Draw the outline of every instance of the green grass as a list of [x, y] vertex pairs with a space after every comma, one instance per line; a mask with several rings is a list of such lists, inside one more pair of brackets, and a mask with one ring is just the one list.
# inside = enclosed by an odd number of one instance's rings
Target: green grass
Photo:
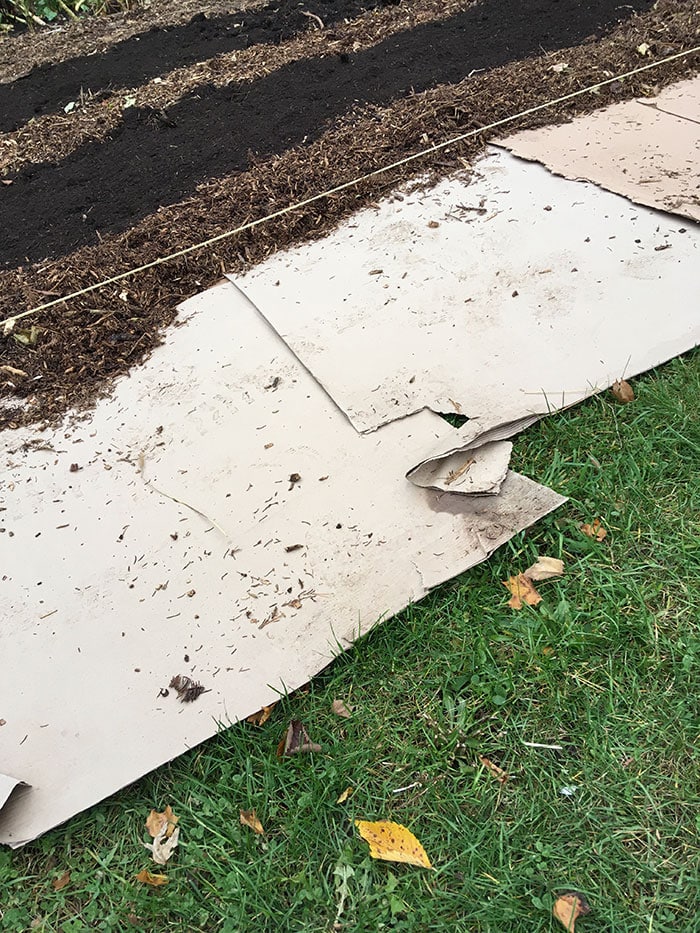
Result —
[[[282, 701], [264, 727], [236, 726], [17, 853], [0, 851], [1, 931], [14, 931], [277, 931], [353, 931], [476, 931], [530, 933], [553, 930], [552, 897], [563, 888], [583, 890], [593, 912], [578, 922], [577, 933], [686, 933], [700, 930], [698, 740], [700, 561], [700, 351], [635, 381], [637, 401], [621, 407], [607, 395], [544, 421], [517, 438], [514, 467], [572, 497], [569, 504], [500, 550], [490, 561], [456, 579], [370, 634], [304, 690]], [[409, 826], [426, 846], [436, 872], [372, 861], [351, 823], [357, 818], [391, 818]], [[167, 870], [168, 887], [150, 891], [134, 882], [133, 875], [150, 863], [141, 843], [147, 810], [170, 803], [181, 818], [182, 842]], [[539, 585], [545, 600], [536, 609], [510, 611], [501, 579], [526, 568], [537, 553], [565, 559], [566, 577]], [[291, 717], [303, 719], [323, 754], [279, 760], [274, 750]], [[610, 534], [601, 545], [582, 536], [578, 524], [600, 515]], [[261, 838], [239, 824], [239, 808], [256, 808], [268, 833]], [[478, 754], [486, 755], [511, 774], [503, 787], [479, 765]], [[354, 710], [352, 720], [340, 720], [329, 711], [332, 699], [343, 698]], [[71, 884], [55, 893], [51, 881], [70, 869]], [[561, 744], [562, 752], [529, 748], [523, 742]], [[334, 802], [347, 785], [356, 791], [344, 806]], [[569, 798], [559, 792], [570, 784], [579, 789]]]

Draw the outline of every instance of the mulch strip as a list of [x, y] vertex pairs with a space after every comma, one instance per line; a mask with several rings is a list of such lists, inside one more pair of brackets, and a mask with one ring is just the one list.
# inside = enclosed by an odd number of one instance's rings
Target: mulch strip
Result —
[[[379, 107], [368, 107], [346, 116], [314, 142], [262, 160], [241, 174], [203, 184], [192, 197], [148, 216], [130, 230], [36, 268], [0, 273], [0, 317], [6, 317], [271, 212], [274, 208], [303, 199], [457, 133], [479, 127], [646, 63], [635, 49], [645, 41], [659, 58], [697, 45], [700, 13], [680, 0], [662, 0], [653, 11], [629, 21], [601, 41], [497, 68], [450, 86], [443, 86]], [[163, 328], [175, 320], [177, 303], [213, 284], [224, 271], [243, 270], [278, 250], [325, 233], [358, 208], [372, 203], [387, 189], [426, 170], [437, 176], [468, 166], [486, 142], [478, 136], [228, 240], [17, 323], [22, 336], [31, 342], [30, 327], [36, 327], [34, 346], [25, 346], [9, 333], [0, 346], [0, 364], [26, 372], [26, 376], [7, 375], [2, 393], [5, 407], [0, 420], [6, 427], [59, 417], [72, 407], [86, 407], [109, 387], [113, 378], [130, 370], [160, 342]], [[694, 73], [700, 66], [700, 53], [647, 72], [509, 125], [504, 132], [560, 121], [615, 101], [652, 94], [665, 85]], [[569, 67], [562, 72], [552, 71], [552, 64], [565, 61]]]

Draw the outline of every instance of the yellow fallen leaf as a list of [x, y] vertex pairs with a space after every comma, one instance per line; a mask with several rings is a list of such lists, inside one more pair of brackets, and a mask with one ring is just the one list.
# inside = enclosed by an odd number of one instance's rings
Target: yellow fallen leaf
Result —
[[585, 897], [578, 892], [567, 892], [558, 896], [553, 908], [553, 915], [564, 927], [568, 933], [575, 933], [575, 921], [581, 916], [590, 912], [590, 907]]
[[149, 871], [144, 869], [135, 876], [136, 880], [142, 883], [150, 885], [155, 887], [164, 885], [168, 883], [168, 880], [167, 876], [160, 874], [154, 874]]
[[479, 761], [491, 774], [494, 777], [502, 784], [508, 780], [508, 773], [484, 756], [479, 755]]
[[71, 879], [71, 873], [68, 869], [59, 877], [53, 879], [52, 884], [54, 891], [58, 891], [62, 889], [68, 885]]
[[508, 603], [509, 607], [519, 610], [525, 604], [532, 606], [538, 605], [542, 600], [542, 598], [526, 575], [521, 573], [515, 576], [511, 576], [507, 581], [503, 581], [503, 585], [507, 588], [512, 595]]
[[623, 404], [627, 404], [635, 400], [635, 395], [631, 385], [625, 380], [616, 380], [613, 384], [611, 388], [612, 393], [616, 400]]
[[564, 572], [564, 563], [561, 559], [546, 557], [539, 557], [533, 565], [524, 572], [524, 575], [533, 582], [538, 582], [546, 580], [553, 577], [562, 576]]
[[256, 814], [256, 809], [248, 810], [244, 810], [240, 809], [240, 823], [250, 828], [257, 834], [264, 835], [264, 829]]
[[389, 821], [383, 821], [370, 822], [356, 819], [355, 824], [361, 836], [370, 845], [370, 854], [372, 858], [396, 862], [400, 862], [431, 869], [432, 865], [422, 845], [410, 830], [399, 824]]
[[600, 519], [596, 518], [591, 525], [587, 523], [580, 526], [580, 530], [587, 536], [595, 539], [596, 541], [601, 542], [607, 535], [607, 530], [603, 527]]
[[263, 706], [260, 710], [252, 714], [246, 718], [246, 722], [253, 725], [262, 726], [269, 719], [273, 709], [276, 704], [274, 703], [267, 706]]
[[151, 810], [146, 821], [146, 827], [151, 837], [155, 838], [161, 834], [164, 826], [166, 826], [165, 837], [168, 838], [172, 835], [177, 823], [179, 822], [179, 817], [174, 814], [169, 804], [162, 813], [155, 810]]
[[337, 699], [332, 701], [332, 710], [334, 714], [340, 717], [345, 718], [351, 718], [351, 713], [348, 709], [345, 704], [342, 700]]
[[350, 796], [351, 796], [354, 791], [354, 789], [348, 786], [341, 794], [338, 798], [336, 802], [339, 804], [345, 803]]

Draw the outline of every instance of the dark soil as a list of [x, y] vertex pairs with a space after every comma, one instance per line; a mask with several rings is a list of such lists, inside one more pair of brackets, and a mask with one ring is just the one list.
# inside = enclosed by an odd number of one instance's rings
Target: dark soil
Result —
[[277, 44], [299, 32], [313, 27], [315, 22], [306, 13], [312, 13], [320, 17], [325, 26], [334, 24], [346, 17], [354, 17], [365, 10], [386, 5], [387, 0], [308, 0], [301, 7], [298, 0], [282, 0], [259, 8], [211, 18], [202, 13], [196, 15], [188, 23], [167, 27], [156, 27], [111, 46], [102, 54], [88, 55], [38, 67], [22, 78], [10, 84], [0, 84], [0, 131], [12, 131], [36, 115], [58, 111], [82, 94], [105, 95], [110, 89], [135, 86], [178, 67], [257, 44]]
[[[58, 164], [27, 165], [0, 189], [2, 220], [0, 255], [6, 267], [60, 255], [130, 227], [159, 208], [190, 196], [200, 182], [249, 169], [252, 153], [267, 157], [319, 138], [334, 121], [358, 105], [386, 105], [395, 99], [439, 85], [457, 83], [474, 71], [491, 68], [581, 42], [607, 30], [633, 12], [629, 4], [621, 7], [616, 0], [533, 0], [525, 5], [519, 0], [486, 0], [446, 20], [419, 26], [345, 59], [339, 56], [300, 60], [251, 84], [204, 88], [181, 99], [167, 112], [134, 108], [125, 112], [124, 122], [106, 141], [86, 144]], [[634, 0], [638, 11], [650, 7], [650, 0]]]
[[[418, 95], [395, 99], [385, 107], [371, 107], [347, 114], [315, 140], [270, 158], [254, 160], [248, 171], [207, 182], [186, 199], [145, 217], [125, 233], [105, 237], [101, 242], [36, 267], [0, 272], [0, 321], [31, 308], [233, 228], [239, 223], [265, 217], [274, 208], [298, 202], [423, 148], [428, 140], [434, 142], [480, 127], [641, 65], [637, 46], [646, 41], [658, 58], [698, 46], [700, 8], [679, 0], [660, 0], [651, 11], [632, 19], [598, 42], [501, 66], [453, 85], [442, 85]], [[16, 325], [24, 342], [9, 334], [0, 340], [0, 425], [11, 426], [60, 417], [65, 411], [87, 406], [110, 387], [112, 379], [142, 361], [159, 342], [164, 328], [174, 321], [178, 303], [213, 284], [224, 270], [243, 270], [276, 251], [324, 234], [359, 208], [372, 203], [392, 186], [427, 171], [435, 177], [469, 166], [487, 141], [482, 134], [377, 177], [200, 251], [183, 256], [28, 317]], [[699, 52], [667, 64], [509, 124], [504, 132], [560, 121], [619, 100], [652, 95], [659, 89], [700, 69]], [[567, 61], [564, 73], [552, 72], [552, 63]], [[30, 326], [36, 327], [33, 346], [25, 345]]]

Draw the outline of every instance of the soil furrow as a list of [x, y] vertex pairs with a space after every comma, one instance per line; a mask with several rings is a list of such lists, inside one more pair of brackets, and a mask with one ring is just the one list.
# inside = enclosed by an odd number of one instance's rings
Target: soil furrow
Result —
[[248, 82], [264, 77], [286, 64], [305, 58], [326, 55], [349, 54], [378, 43], [389, 36], [425, 22], [448, 18], [478, 0], [415, 0], [368, 13], [330, 29], [312, 28], [303, 34], [275, 46], [259, 44], [238, 52], [231, 52], [174, 70], [139, 87], [116, 89], [107, 101], [103, 97], [79, 99], [71, 114], [48, 114], [38, 117], [13, 133], [0, 134], [0, 173], [18, 172], [25, 163], [58, 162], [86, 142], [104, 139], [122, 122], [124, 104], [127, 100], [131, 106], [167, 108], [185, 95], [206, 84], [223, 88], [234, 81]]
[[[268, 157], [316, 139], [348, 110], [364, 105], [387, 106], [393, 99], [419, 93], [437, 85], [458, 83], [469, 74], [580, 42], [596, 31], [611, 27], [621, 13], [616, 0], [559, 0], [553, 17], [551, 0], [534, 0], [525, 6], [515, 1], [512, 16], [502, 21], [504, 0], [486, 0], [444, 21], [421, 25], [353, 55], [308, 59], [288, 64], [255, 83], [203, 88], [177, 102], [167, 113], [142, 107], [126, 110], [123, 122], [106, 141], [87, 144], [58, 165], [27, 165], [0, 192], [3, 231], [0, 235], [0, 254], [5, 265], [39, 261], [98, 241], [100, 237], [125, 230], [159, 208], [184, 199], [203, 181], [243, 171], [251, 164], [251, 154]], [[635, 0], [637, 8], [648, 8], [650, 0]]]
[[[316, 142], [256, 164], [248, 172], [204, 185], [190, 199], [151, 215], [128, 232], [38, 268], [0, 273], [0, 320], [37, 304], [120, 272], [324, 190], [458, 132], [480, 126], [639, 66], [638, 46], [646, 41], [659, 57], [696, 46], [700, 12], [680, 0], [662, 0], [651, 13], [640, 16], [598, 43], [501, 67], [455, 86], [441, 87], [371, 112], [346, 118]], [[0, 339], [0, 364], [20, 371], [2, 377], [0, 423], [8, 426], [61, 416], [67, 409], [88, 405], [117, 377], [142, 360], [159, 341], [162, 328], [174, 319], [177, 303], [211, 285], [225, 269], [242, 269], [283, 248], [327, 232], [356, 209], [371, 203], [397, 181], [411, 179], [421, 169], [440, 175], [468, 165], [485, 141], [478, 136], [243, 234], [19, 322], [24, 344], [9, 334]], [[700, 69], [700, 53], [613, 84], [509, 125], [503, 132], [550, 123], [624, 99], [653, 95], [656, 90]], [[31, 325], [36, 326], [34, 346], [25, 345]], [[564, 72], [554, 72], [551, 66], [564, 60], [569, 65]]]
[[114, 88], [135, 86], [175, 68], [260, 43], [276, 44], [309, 28], [314, 21], [309, 14], [319, 17], [324, 23], [332, 25], [346, 17], [355, 17], [364, 10], [383, 5], [384, 0], [306, 0], [302, 9], [296, 0], [282, 0], [263, 7], [209, 19], [203, 14], [196, 15], [189, 23], [168, 28], [155, 28], [110, 47], [102, 54], [74, 58], [55, 64], [47, 64], [35, 69], [26, 76], [10, 84], [0, 84], [0, 129], [11, 132], [33, 117], [48, 112], [58, 112], [84, 94], [98, 95], [108, 93]]

